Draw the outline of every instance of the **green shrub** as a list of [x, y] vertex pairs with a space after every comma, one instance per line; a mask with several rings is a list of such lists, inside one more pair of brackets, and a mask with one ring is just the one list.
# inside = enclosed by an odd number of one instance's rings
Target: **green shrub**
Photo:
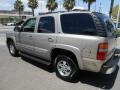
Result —
[[120, 29], [118, 29], [117, 28], [116, 33], [120, 38]]

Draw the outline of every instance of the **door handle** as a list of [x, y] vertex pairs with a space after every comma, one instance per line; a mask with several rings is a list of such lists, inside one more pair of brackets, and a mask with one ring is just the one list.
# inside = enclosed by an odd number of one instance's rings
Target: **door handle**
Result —
[[48, 42], [53, 42], [54, 40], [52, 38], [48, 38]]

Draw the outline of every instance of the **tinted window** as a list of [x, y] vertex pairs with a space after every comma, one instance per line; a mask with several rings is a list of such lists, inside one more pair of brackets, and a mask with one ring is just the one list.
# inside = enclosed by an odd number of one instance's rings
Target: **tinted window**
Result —
[[38, 25], [38, 32], [41, 33], [54, 33], [55, 31], [55, 27], [54, 18], [49, 16], [50, 17], [41, 17]]
[[21, 22], [17, 22], [16, 25], [18, 26], [24, 23], [24, 21], [19, 21]]
[[118, 28], [120, 28], [120, 22], [118, 25]]
[[65, 14], [61, 15], [61, 21], [62, 29], [64, 33], [75, 34], [82, 34], [85, 35], [83, 34], [88, 35], [96, 35], [97, 32], [92, 18], [91, 15], [87, 14], [82, 13], [84, 14]]
[[23, 30], [23, 32], [34, 32], [36, 20], [37, 19], [33, 18], [28, 20], [24, 23], [24, 24], [22, 28]]
[[120, 28], [120, 23], [118, 23], [118, 27], [117, 27], [117, 23], [116, 22], [113, 24], [118, 28]]
[[115, 25], [111, 19], [107, 16], [103, 14], [99, 13], [95, 13], [96, 16], [97, 14], [97, 16], [101, 22], [102, 26], [103, 25], [106, 30], [107, 34], [107, 36], [114, 36], [115, 34], [115, 29], [116, 31]]

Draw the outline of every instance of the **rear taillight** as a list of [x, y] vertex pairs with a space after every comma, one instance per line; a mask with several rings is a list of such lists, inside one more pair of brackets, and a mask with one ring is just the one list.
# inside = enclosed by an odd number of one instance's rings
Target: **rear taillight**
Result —
[[104, 42], [105, 43], [100, 43], [98, 46], [97, 56], [97, 60], [99, 60], [104, 61], [106, 58], [107, 51], [108, 49], [108, 43]]

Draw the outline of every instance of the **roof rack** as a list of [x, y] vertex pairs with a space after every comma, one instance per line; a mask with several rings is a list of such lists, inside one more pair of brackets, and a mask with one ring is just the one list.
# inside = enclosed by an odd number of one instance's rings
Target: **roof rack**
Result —
[[[44, 15], [49, 14], [62, 13], [67, 12], [69, 11], [56, 11], [58, 12], [54, 12], [50, 13], [52, 12], [39, 13], [39, 15]], [[87, 11], [89, 10], [84, 10], [76, 9], [69, 12], [75, 11]]]
[[43, 15], [50, 14], [59, 13], [68, 12], [66, 11], [58, 11], [56, 12], [51, 12], [39, 13], [39, 15]]
[[87, 11], [89, 10], [85, 10], [75, 9], [71, 10], [74, 11]]

